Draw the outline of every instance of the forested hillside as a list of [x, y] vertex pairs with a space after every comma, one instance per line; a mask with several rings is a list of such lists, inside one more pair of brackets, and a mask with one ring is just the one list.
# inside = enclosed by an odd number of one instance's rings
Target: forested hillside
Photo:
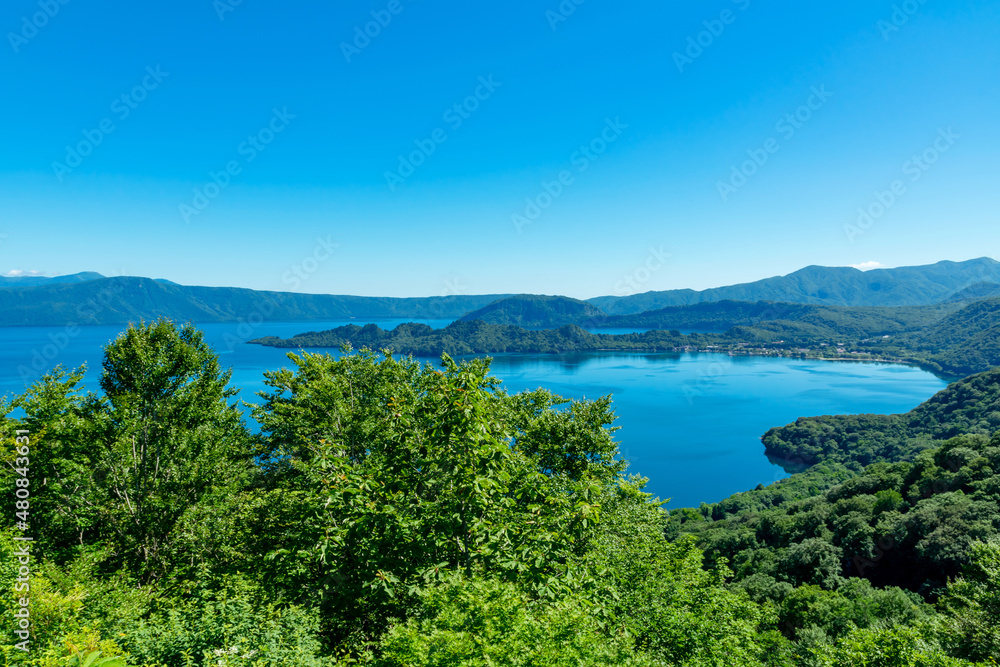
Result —
[[[865, 626], [890, 619], [898, 626], [938, 627], [943, 645], [956, 655], [975, 660], [996, 660], [1000, 654], [1000, 635], [996, 623], [1000, 606], [1000, 438], [978, 435], [958, 437], [919, 455], [914, 462], [874, 464], [822, 494], [772, 505], [761, 492], [742, 493], [714, 506], [672, 512], [670, 535], [695, 535], [711, 563], [727, 562], [734, 570], [733, 589], [745, 590], [755, 601], [775, 605], [781, 626], [801, 644], [835, 644], [856, 625]], [[956, 616], [942, 619], [928, 601]]]
[[520, 295], [497, 301], [463, 316], [460, 321], [481, 321], [491, 324], [500, 324], [527, 327], [555, 328], [569, 324], [584, 325], [591, 322], [601, 322], [606, 316], [603, 311], [583, 301], [559, 296]]
[[610, 316], [603, 321], [603, 325], [620, 328], [624, 327], [726, 331], [733, 328], [762, 326], [769, 322], [796, 323], [809, 330], [811, 336], [822, 336], [848, 340], [916, 331], [936, 324], [963, 305], [958, 303], [924, 306], [900, 307], [842, 307], [760, 301], [756, 302], [720, 301], [687, 306], [674, 306], [635, 315]]
[[866, 465], [873, 462], [912, 460], [919, 452], [962, 434], [990, 434], [1000, 430], [1000, 368], [956, 382], [910, 412], [902, 415], [860, 415], [805, 417], [788, 426], [772, 429], [762, 438], [768, 455], [778, 459], [801, 462], [810, 465], [825, 461]]
[[454, 356], [476, 354], [519, 353], [555, 353], [606, 350], [641, 351], [670, 351], [679, 346], [691, 344], [691, 340], [677, 332], [654, 331], [642, 334], [610, 335], [590, 333], [575, 325], [540, 331], [509, 325], [488, 324], [481, 321], [458, 321], [443, 329], [436, 330], [424, 324], [409, 323], [401, 325], [390, 331], [386, 331], [373, 324], [362, 327], [351, 325], [323, 332], [308, 332], [286, 339], [267, 337], [250, 341], [254, 344], [293, 349], [304, 348], [338, 348], [348, 345], [358, 348], [367, 346], [373, 349], [390, 349], [400, 353], [426, 357], [438, 357], [445, 353]]
[[[290, 355], [294, 368], [268, 373], [253, 433], [232, 403], [235, 389], [198, 330], [162, 321], [128, 330], [106, 348], [98, 395], [80, 390], [81, 373], [58, 370], [3, 406], [0, 430], [5, 440], [2, 494], [19, 502], [0, 535], [0, 610], [7, 620], [22, 608], [24, 634], [0, 644], [6, 665], [120, 667], [237, 667], [367, 665], [382, 667], [561, 667], [960, 666], [995, 663], [1000, 651], [994, 620], [1000, 607], [998, 439], [966, 434], [910, 462], [878, 464], [860, 474], [839, 463], [824, 464], [777, 486], [795, 490], [769, 508], [753, 500], [778, 500], [776, 487], [751, 492], [746, 502], [667, 512], [620, 459], [611, 398], [569, 402], [544, 390], [507, 394], [484, 360], [427, 364], [363, 351], [341, 355]], [[14, 591], [19, 575], [16, 554], [30, 536], [30, 585]], [[952, 430], [972, 424], [979, 396], [953, 393], [967, 417]]]

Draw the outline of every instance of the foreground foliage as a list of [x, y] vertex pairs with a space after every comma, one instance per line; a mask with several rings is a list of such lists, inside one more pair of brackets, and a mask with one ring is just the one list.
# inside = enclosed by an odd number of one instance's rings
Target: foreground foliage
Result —
[[[292, 368], [269, 373], [260, 405], [252, 410], [261, 433], [248, 430], [218, 359], [196, 330], [162, 321], [130, 329], [107, 347], [99, 396], [81, 391], [82, 371], [56, 371], [3, 407], [4, 471], [0, 484], [9, 499], [17, 485], [15, 430], [31, 432], [29, 533], [36, 539], [30, 581], [32, 650], [22, 652], [8, 636], [1, 645], [5, 665], [190, 667], [507, 665], [513, 666], [606, 665], [719, 667], [777, 665], [993, 665], [1000, 649], [993, 621], [1000, 611], [997, 464], [998, 440], [971, 434], [920, 454], [913, 462], [878, 463], [861, 473], [834, 460], [783, 486], [751, 492], [745, 499], [668, 513], [619, 459], [611, 400], [567, 401], [543, 390], [510, 395], [489, 374], [489, 361], [456, 362], [445, 356], [437, 367], [364, 350], [340, 355], [290, 355]], [[20, 605], [15, 593], [19, 529], [9, 524], [0, 534], [0, 613], [9, 620]], [[875, 551], [885, 534], [897, 541], [888, 556]]]

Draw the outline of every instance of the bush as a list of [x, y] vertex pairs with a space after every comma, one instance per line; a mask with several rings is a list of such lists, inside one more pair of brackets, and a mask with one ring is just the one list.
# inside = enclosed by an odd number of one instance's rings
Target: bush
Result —
[[122, 643], [139, 662], [166, 667], [189, 667], [196, 665], [219, 667], [270, 667], [274, 666], [321, 667], [334, 664], [330, 660], [319, 657], [321, 649], [318, 620], [313, 614], [296, 607], [282, 608], [272, 604], [260, 605], [253, 591], [234, 579], [222, 590], [197, 590], [189, 599], [172, 601], [172, 607], [156, 613], [133, 628], [126, 630]]
[[373, 663], [379, 667], [602, 667], [610, 665], [626, 667], [644, 667], [662, 664], [635, 650], [634, 639], [617, 629], [601, 630], [587, 604], [576, 597], [552, 603], [532, 601], [514, 585], [477, 580], [449, 584], [432, 590], [423, 595], [424, 611], [421, 616], [391, 629], [380, 645], [382, 656]]

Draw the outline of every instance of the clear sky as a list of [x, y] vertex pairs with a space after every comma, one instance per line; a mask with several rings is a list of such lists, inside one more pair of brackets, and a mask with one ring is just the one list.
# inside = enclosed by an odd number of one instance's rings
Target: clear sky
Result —
[[685, 287], [704, 288], [783, 274], [810, 264], [899, 266], [1000, 255], [997, 206], [1000, 195], [1000, 4], [993, 0], [844, 0], [836, 3], [748, 0], [682, 2], [377, 0], [364, 1], [190, 0], [152, 1], [8, 0], [0, 10], [3, 143], [0, 158], [0, 271], [55, 275], [87, 270], [165, 278], [181, 283], [368, 295], [528, 292], [586, 297]]

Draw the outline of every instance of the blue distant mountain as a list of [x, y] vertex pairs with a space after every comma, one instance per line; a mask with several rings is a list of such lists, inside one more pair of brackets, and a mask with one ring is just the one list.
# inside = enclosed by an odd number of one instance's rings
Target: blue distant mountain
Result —
[[[615, 316], [637, 314], [670, 307], [733, 301], [755, 304], [762, 301], [825, 306], [921, 306], [952, 302], [967, 302], [995, 294], [1000, 281], [1000, 262], [984, 258], [962, 262], [942, 262], [927, 266], [861, 271], [853, 268], [812, 266], [782, 277], [702, 291], [684, 290], [653, 292], [626, 297], [605, 296], [583, 301], [562, 297], [510, 294], [403, 298], [265, 292], [239, 288], [182, 286], [167, 280], [136, 277], [105, 277], [93, 271], [58, 277], [0, 277], [0, 326], [60, 326], [70, 324], [117, 324], [165, 317], [179, 321], [206, 322], [240, 321], [252, 316], [274, 321], [353, 319], [371, 321], [388, 318], [457, 320], [461, 318], [532, 327], [549, 327], [578, 322], [603, 327], [613, 323]], [[674, 313], [670, 319], [680, 321], [698, 313]], [[645, 323], [653, 327], [665, 324], [659, 320]], [[720, 304], [720, 308], [732, 310], [733, 304]]]
[[31, 287], [58, 284], [70, 284], [86, 282], [102, 279], [106, 277], [96, 272], [82, 272], [75, 274], [55, 277], [33, 276], [0, 276], [0, 288], [21, 287]]
[[11, 284], [0, 290], [0, 326], [46, 326], [120, 324], [163, 317], [182, 322], [299, 321], [353, 319], [369, 321], [387, 318], [403, 318], [453, 320], [509, 295], [453, 296], [418, 298], [392, 298], [322, 295], [257, 291], [243, 288], [182, 286], [168, 281], [137, 277], [103, 278], [85, 281], [49, 282], [37, 285]]

